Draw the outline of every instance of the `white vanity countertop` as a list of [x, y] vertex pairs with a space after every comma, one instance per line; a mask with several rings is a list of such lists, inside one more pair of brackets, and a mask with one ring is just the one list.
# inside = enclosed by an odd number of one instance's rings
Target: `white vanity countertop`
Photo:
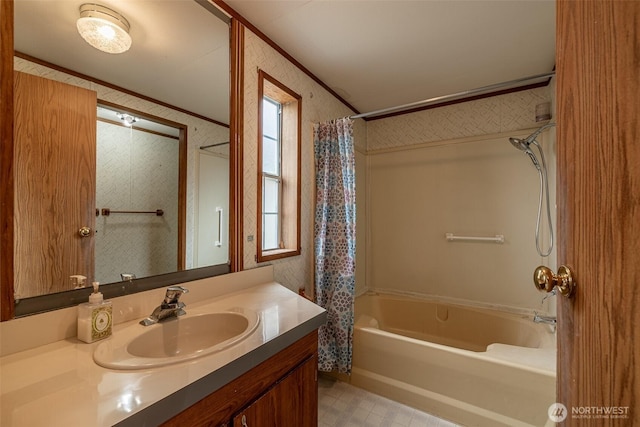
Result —
[[[323, 309], [277, 283], [266, 283], [191, 304], [186, 307], [187, 316], [205, 312], [224, 311], [238, 307], [255, 311], [260, 319], [257, 329], [237, 345], [213, 354], [177, 364], [145, 370], [110, 370], [97, 365], [93, 360], [93, 351], [102, 341], [90, 344], [71, 338], [5, 356], [0, 359], [0, 423], [3, 427], [16, 426], [109, 426], [113, 425], [132, 426], [155, 425], [173, 416], [316, 329], [325, 322], [326, 315]], [[113, 334], [130, 333], [133, 328], [145, 329], [134, 320], [114, 326]]]

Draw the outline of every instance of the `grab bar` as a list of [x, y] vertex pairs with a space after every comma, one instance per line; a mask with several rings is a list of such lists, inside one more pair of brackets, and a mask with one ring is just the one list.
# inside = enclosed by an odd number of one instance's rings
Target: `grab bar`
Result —
[[503, 244], [505, 240], [504, 235], [498, 235], [486, 237], [470, 236], [458, 236], [451, 233], [446, 233], [445, 236], [448, 242], [462, 241], [466, 241], [487, 242], [491, 242], [499, 244]]
[[221, 226], [222, 222], [222, 218], [223, 208], [221, 207], [216, 207], [216, 211], [218, 214], [218, 240], [215, 241], [214, 244], [217, 248], [222, 246], [222, 237], [221, 232], [222, 234], [222, 228]]

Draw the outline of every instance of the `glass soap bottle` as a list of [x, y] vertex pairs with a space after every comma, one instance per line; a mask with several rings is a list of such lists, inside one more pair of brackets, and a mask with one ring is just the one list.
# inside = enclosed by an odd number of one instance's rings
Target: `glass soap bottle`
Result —
[[111, 301], [104, 301], [102, 293], [98, 292], [99, 286], [99, 282], [93, 282], [93, 292], [89, 297], [89, 301], [78, 306], [77, 333], [78, 339], [87, 343], [91, 343], [98, 340], [109, 337], [112, 333], [112, 305]]

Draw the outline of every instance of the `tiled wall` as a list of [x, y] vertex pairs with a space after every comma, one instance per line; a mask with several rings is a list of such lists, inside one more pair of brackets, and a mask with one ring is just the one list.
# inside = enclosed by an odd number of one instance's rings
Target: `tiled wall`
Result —
[[[169, 108], [102, 86], [92, 82], [15, 57], [13, 66], [17, 70], [96, 91], [98, 99], [124, 106], [186, 125], [188, 129], [187, 180], [187, 207], [186, 230], [187, 234], [186, 251], [187, 268], [193, 267], [193, 258], [195, 223], [195, 206], [197, 190], [196, 185], [197, 179], [196, 170], [197, 158], [200, 146], [229, 141], [229, 132], [227, 128]], [[220, 153], [228, 155], [228, 146], [216, 147]], [[208, 150], [215, 152], [216, 148]]]
[[162, 208], [164, 215], [144, 214], [114, 214], [107, 216], [101, 215], [96, 218], [95, 257], [95, 279], [103, 283], [120, 282], [120, 273], [130, 273], [140, 277], [156, 275], [177, 270], [178, 218], [178, 179], [179, 165], [178, 160], [179, 140], [104, 122], [97, 121], [97, 174], [96, 203], [98, 208], [107, 208], [114, 210], [155, 211]]
[[[276, 280], [293, 290], [297, 290], [301, 286], [310, 290], [313, 283], [313, 227], [315, 182], [314, 181], [313, 124], [354, 114], [353, 112], [253, 33], [245, 31], [244, 144], [244, 269], [256, 267], [255, 255], [257, 250], [255, 240], [248, 241], [249, 236], [255, 236], [257, 228], [257, 157], [258, 69], [261, 69], [288, 87], [302, 96], [302, 196], [301, 241], [302, 255], [274, 261], [274, 273]], [[354, 128], [355, 144], [362, 152], [366, 146], [366, 134], [365, 125], [362, 120], [356, 120]], [[358, 219], [364, 223], [365, 208], [363, 191], [358, 202]], [[365, 173], [364, 164], [357, 161], [357, 174]], [[357, 242], [358, 252], [363, 255], [365, 248], [364, 242]], [[356, 287], [364, 286], [364, 277], [358, 276]]]

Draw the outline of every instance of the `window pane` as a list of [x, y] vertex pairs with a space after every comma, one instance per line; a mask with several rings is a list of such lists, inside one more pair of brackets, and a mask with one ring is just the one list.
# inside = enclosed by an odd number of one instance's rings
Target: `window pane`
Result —
[[262, 242], [263, 250], [276, 249], [278, 248], [278, 214], [263, 214], [263, 237]]
[[263, 181], [263, 192], [264, 196], [263, 203], [263, 213], [278, 213], [279, 209], [279, 184], [278, 180], [273, 178], [265, 177]]
[[262, 171], [271, 175], [279, 175], [279, 151], [278, 142], [274, 140], [267, 137], [263, 137], [262, 158], [263, 163], [262, 166]]
[[278, 139], [278, 135], [279, 133], [278, 129], [279, 125], [278, 110], [278, 104], [271, 101], [267, 99], [263, 99], [263, 120], [262, 129], [263, 135], [267, 136], [273, 139]]

